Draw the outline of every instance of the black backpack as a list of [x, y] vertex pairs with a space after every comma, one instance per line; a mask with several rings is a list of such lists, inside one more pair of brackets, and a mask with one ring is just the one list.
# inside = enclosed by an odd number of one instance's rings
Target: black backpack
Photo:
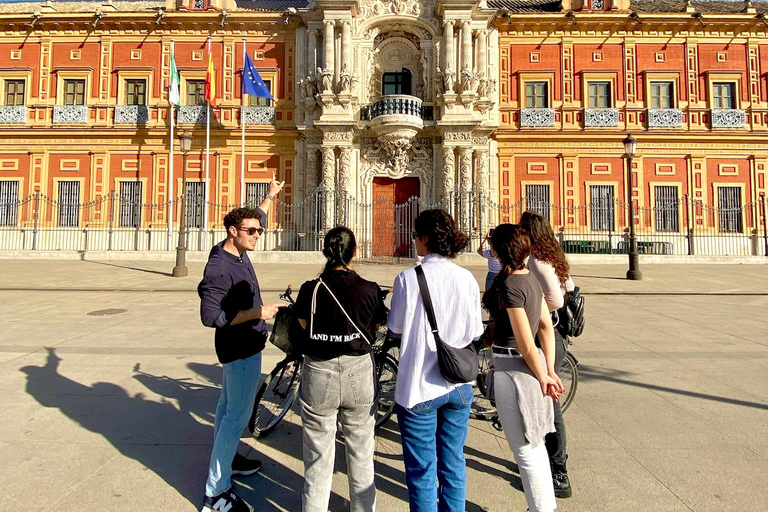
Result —
[[580, 287], [575, 287], [573, 291], [567, 293], [565, 299], [565, 304], [558, 312], [559, 322], [558, 320], [557, 329], [563, 337], [577, 337], [581, 335], [583, 331], [585, 322], [584, 313], [585, 301], [584, 297], [580, 293]]

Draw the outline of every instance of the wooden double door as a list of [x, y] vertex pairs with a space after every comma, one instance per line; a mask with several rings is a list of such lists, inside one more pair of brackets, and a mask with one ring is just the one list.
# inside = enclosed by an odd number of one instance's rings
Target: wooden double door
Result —
[[372, 253], [373, 257], [406, 257], [411, 255], [411, 234], [413, 230], [413, 223], [419, 212], [419, 198], [420, 184], [418, 178], [406, 178], [396, 179], [381, 177], [376, 177], [373, 181], [373, 232]]

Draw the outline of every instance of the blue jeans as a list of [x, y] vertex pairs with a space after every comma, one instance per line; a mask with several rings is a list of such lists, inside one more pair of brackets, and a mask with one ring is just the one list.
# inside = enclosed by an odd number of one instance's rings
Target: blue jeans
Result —
[[261, 374], [261, 352], [246, 359], [237, 360], [223, 365], [222, 391], [216, 410], [214, 429], [214, 440], [205, 492], [206, 496], [213, 497], [231, 488], [231, 465], [237, 449], [241, 435], [251, 416]]
[[447, 394], [430, 401], [422, 402], [409, 409], [396, 404], [396, 409], [402, 442], [410, 507], [411, 512], [464, 512], [466, 496], [466, 465], [463, 449], [467, 437], [470, 409], [473, 399], [473, 387], [469, 384], [458, 387]]
[[489, 271], [486, 276], [485, 283], [485, 290], [486, 290], [490, 289], [496, 276], [498, 275], [498, 273], [494, 273]]

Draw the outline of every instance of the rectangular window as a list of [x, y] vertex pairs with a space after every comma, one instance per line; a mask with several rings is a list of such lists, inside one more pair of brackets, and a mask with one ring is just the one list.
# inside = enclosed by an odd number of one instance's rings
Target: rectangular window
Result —
[[611, 86], [610, 82], [588, 82], [588, 88], [589, 102], [588, 106], [591, 108], [611, 108]]
[[651, 82], [651, 108], [658, 109], [665, 109], [674, 108], [673, 95], [673, 82]]
[[269, 183], [246, 183], [246, 206], [253, 208], [258, 207], [260, 203], [264, 200], [269, 191]]
[[743, 212], [741, 200], [741, 187], [722, 186], [718, 188], [718, 208], [719, 230], [722, 233], [743, 233]]
[[656, 231], [661, 232], [679, 232], [679, 208], [678, 187], [674, 186], [655, 186], [655, 217]]
[[735, 84], [731, 82], [724, 82], [722, 83], [714, 83], [713, 86], [714, 108], [719, 109], [736, 109]]
[[23, 106], [25, 103], [24, 97], [25, 87], [25, 80], [5, 80], [5, 106]]
[[526, 99], [525, 103], [526, 108], [548, 108], [548, 82], [529, 82], [525, 83]]
[[135, 106], [138, 105], [142, 106], [146, 105], [146, 89], [147, 81], [143, 79], [132, 79], [130, 80], [126, 80], [126, 105], [131, 105]]
[[19, 202], [19, 181], [0, 181], [0, 226], [16, 226], [18, 220]]
[[58, 227], [78, 227], [79, 223], [79, 217], [80, 181], [60, 181], [58, 185]]
[[598, 231], [613, 231], [615, 226], [614, 221], [614, 187], [611, 185], [590, 185], [591, 196], [590, 217], [592, 229]]
[[[253, 96], [248, 95], [249, 106], [270, 106], [271, 102], [268, 98], [265, 98]], [[264, 83], [267, 89], [271, 90], [271, 80], [263, 80]]]
[[205, 96], [205, 80], [187, 80], [187, 105], [191, 106], [200, 105], [206, 105]]
[[85, 105], [85, 89], [86, 81], [81, 79], [76, 80], [64, 80], [64, 92], [65, 96], [64, 101], [64, 105]]
[[205, 204], [204, 197], [204, 188], [205, 184], [202, 182], [187, 182], [186, 207], [186, 224], [188, 228], [199, 228], [203, 227], [203, 216]]
[[120, 194], [119, 227], [141, 227], [141, 214], [142, 208], [141, 204], [142, 192], [142, 182], [138, 181], [132, 182], [125, 181], [120, 183]]
[[526, 208], [531, 211], [537, 212], [549, 220], [550, 218], [550, 189], [549, 185], [525, 185], [525, 192]]

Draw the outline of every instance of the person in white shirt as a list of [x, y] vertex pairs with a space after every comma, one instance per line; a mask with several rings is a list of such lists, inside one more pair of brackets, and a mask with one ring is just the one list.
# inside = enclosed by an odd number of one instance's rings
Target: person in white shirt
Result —
[[[563, 307], [566, 293], [574, 290], [574, 283], [569, 274], [569, 266], [564, 253], [547, 219], [535, 212], [527, 211], [521, 216], [520, 225], [530, 233], [531, 247], [528, 268], [537, 279], [542, 289], [545, 301], [550, 312], [554, 312]], [[560, 402], [554, 401], [554, 418], [555, 432], [546, 435], [545, 443], [549, 457], [555, 494], [556, 498], [568, 498], [572, 496], [572, 490], [566, 467], [567, 456], [566, 449], [566, 432]], [[555, 368], [560, 368], [565, 357], [568, 341], [555, 327]]]
[[[465, 512], [466, 466], [463, 450], [474, 391], [471, 384], [451, 384], [442, 377], [437, 359], [435, 340], [430, 328], [414, 269], [408, 269], [398, 275], [394, 283], [388, 327], [393, 335], [401, 338], [400, 357], [395, 399], [403, 449], [410, 506], [411, 511], [437, 512], [439, 500], [441, 512]], [[443, 342], [452, 347], [463, 348], [483, 334], [479, 287], [471, 272], [454, 264], [451, 260], [467, 247], [467, 236], [457, 230], [453, 218], [444, 210], [434, 209], [422, 212], [416, 219], [413, 236], [418, 254], [424, 257], [422, 266], [432, 300], [437, 325]]]

